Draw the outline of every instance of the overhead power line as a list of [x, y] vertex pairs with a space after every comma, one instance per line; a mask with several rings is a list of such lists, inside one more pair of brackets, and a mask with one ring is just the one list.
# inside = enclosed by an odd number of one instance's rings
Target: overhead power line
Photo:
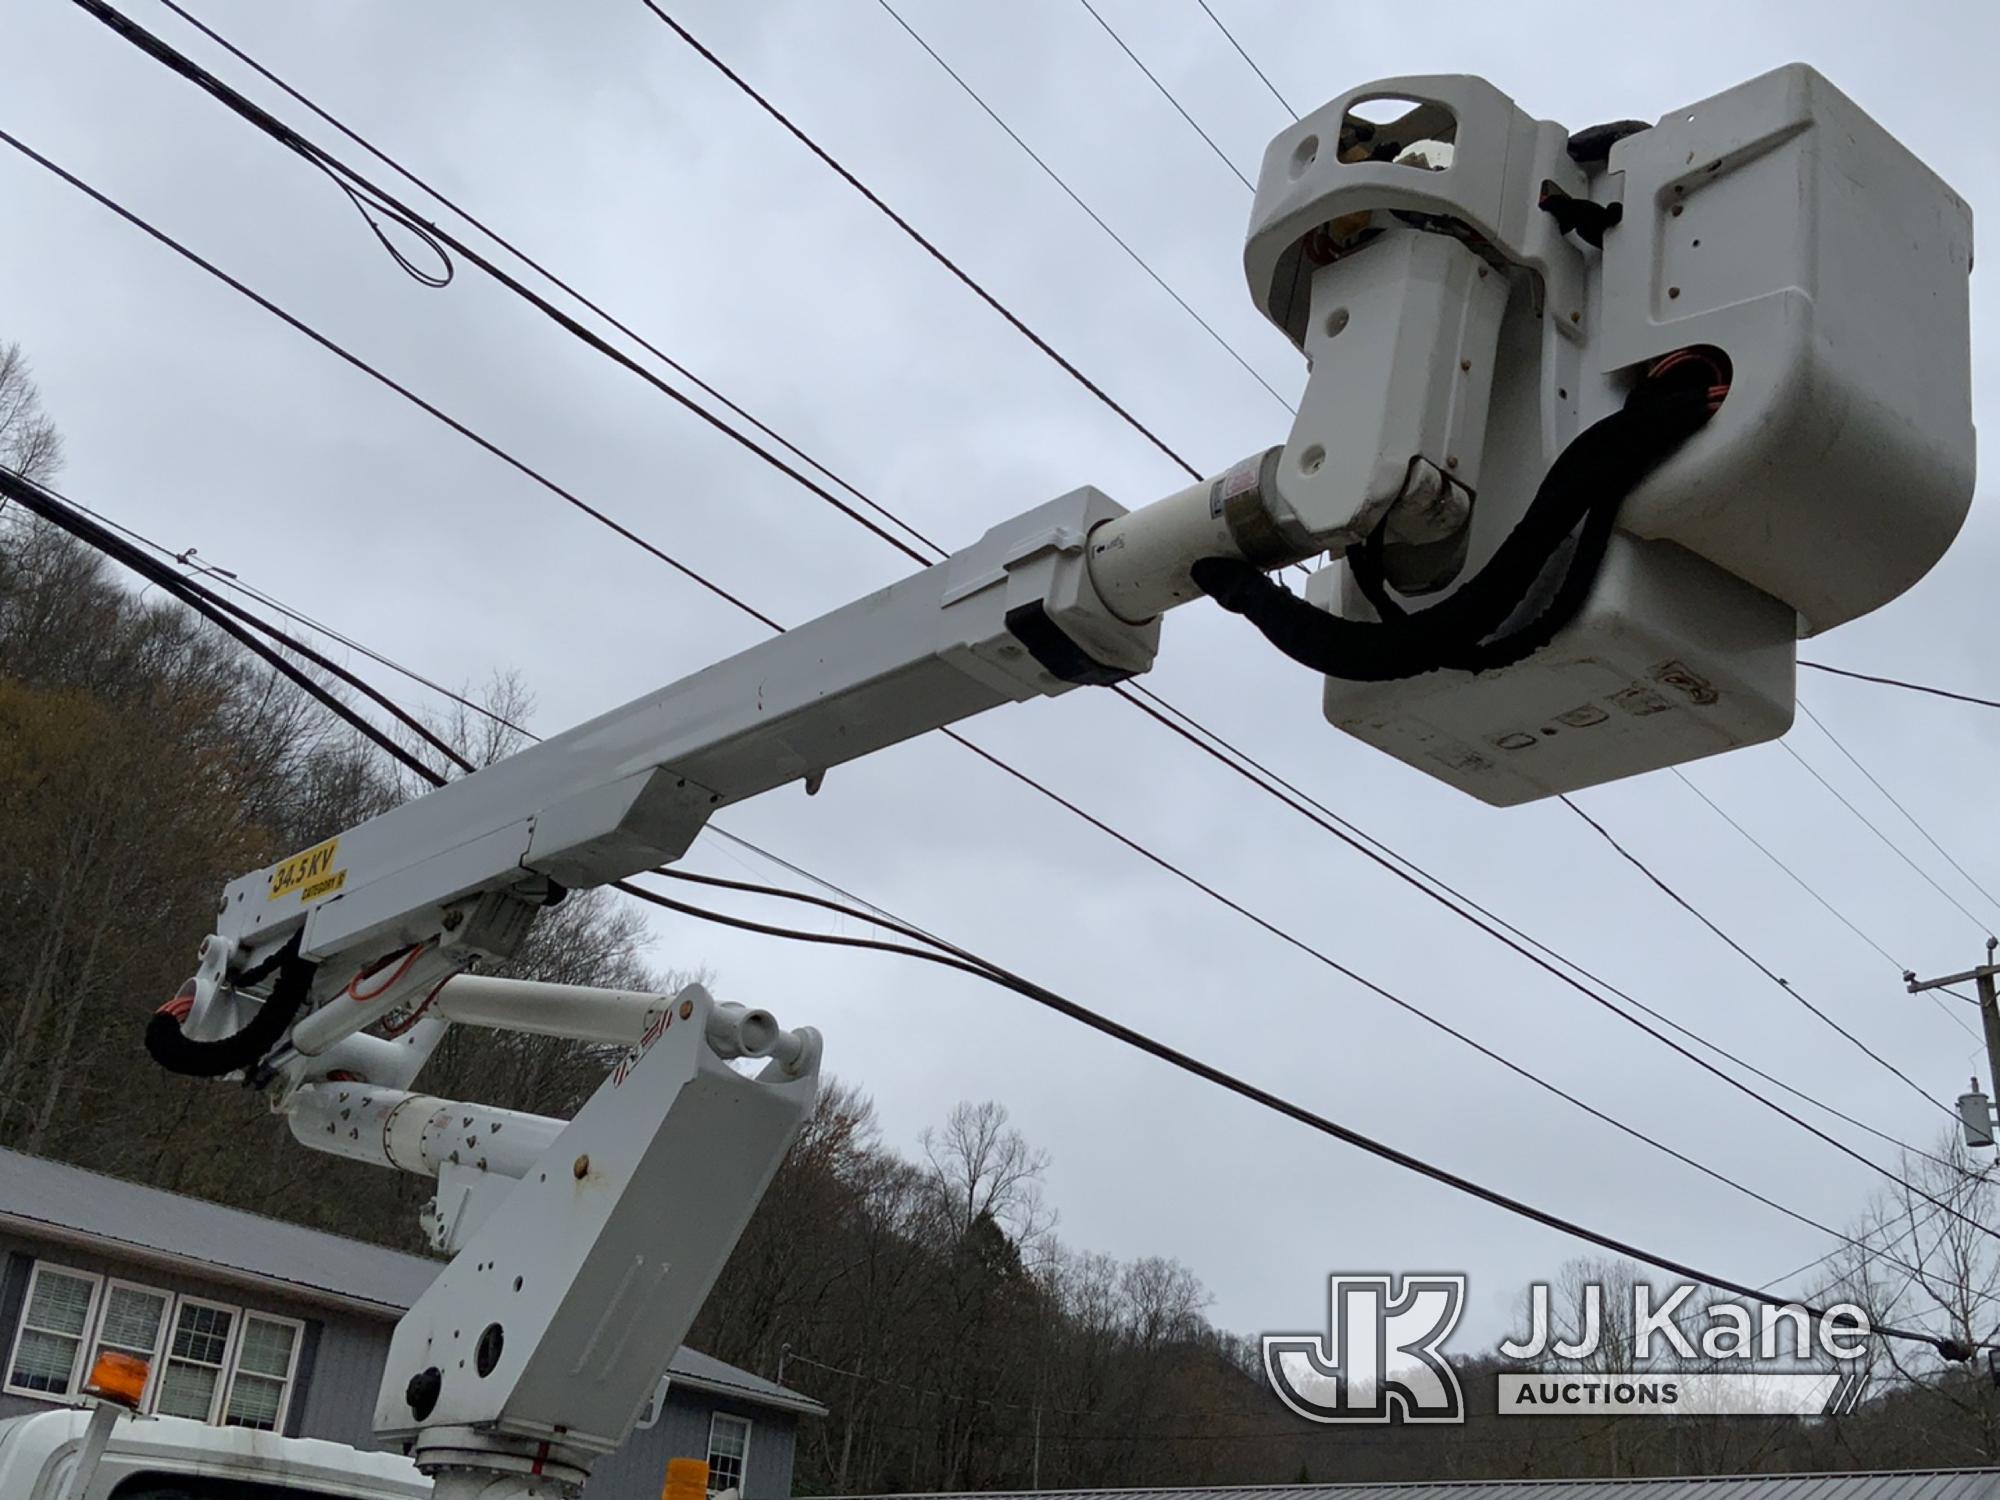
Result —
[[1206, 477], [1062, 354], [885, 201], [653, 0], [640, 0], [656, 18], [890, 220], [941, 265], [1082, 386], [1196, 481]]
[[[1343, 1125], [1121, 1023], [967, 950], [900, 925], [898, 932], [917, 941], [908, 944], [791, 929], [702, 908], [625, 880], [613, 887], [649, 903], [690, 916], [788, 940], [882, 951], [952, 968], [1007, 988], [1053, 1011], [1191, 1075], [1374, 1156], [1515, 1215], [1671, 1273], [1770, 1306], [1799, 1305], [1816, 1320], [1826, 1318], [1826, 1310], [1782, 1298], [1613, 1237], [1452, 1172]], [[248, 613], [151, 558], [83, 515], [59, 495], [8, 470], [0, 468], [0, 493], [59, 525], [171, 593], [244, 644], [309, 695], [427, 783], [440, 786], [446, 778], [411, 751], [377, 731], [358, 711], [233, 622]], [[1929, 1346], [1950, 1357], [1969, 1357], [1963, 1345], [1917, 1330], [1878, 1325], [1874, 1333]], [[310, 648], [265, 621], [259, 628], [320, 666], [342, 671]], [[692, 876], [703, 883], [742, 888], [742, 883]], [[373, 700], [388, 707], [387, 697], [363, 685]], [[797, 892], [787, 894], [822, 905], [830, 904]], [[460, 767], [471, 768], [462, 755], [451, 752]], [[847, 913], [871, 921], [865, 912]]]
[[1808, 705], [1800, 701], [1798, 709], [1860, 773], [1968, 884], [1990, 904], [2000, 909], [2000, 901], [1936, 839], [1919, 819], [1889, 790]]
[[1089, 0], [1078, 1], [1102, 29], [1224, 165], [1246, 188], [1254, 192], [1256, 186], [1237, 166], [1173, 93], [1109, 23]]
[[[215, 78], [190, 60], [175, 52], [166, 44], [132, 23], [126, 20], [110, 7], [101, 3], [97, 0], [78, 0], [78, 2], [94, 14], [102, 15], [108, 12], [110, 16], [117, 17], [117, 23], [114, 28], [139, 45], [150, 54], [166, 62], [182, 75], [199, 84], [209, 93], [227, 104], [253, 123], [266, 130], [279, 132], [279, 138], [292, 149], [306, 155], [316, 166], [320, 166], [324, 170], [337, 171], [344, 178], [359, 185], [365, 189], [373, 200], [389, 205], [394, 212], [407, 222], [421, 226], [437, 240], [464, 255], [470, 263], [479, 266], [482, 270], [486, 270], [511, 289], [518, 291], [534, 305], [556, 321], [567, 330], [581, 337], [593, 347], [605, 352], [622, 364], [640, 374], [650, 382], [658, 386], [668, 394], [673, 396], [685, 405], [689, 404], [684, 396], [666, 386], [655, 377], [638, 366], [632, 361], [617, 351], [610, 348], [594, 335], [583, 329], [571, 319], [540, 298], [520, 287], [519, 283], [491, 266], [489, 262], [478, 256], [453, 236], [417, 216], [414, 211], [409, 208], [377, 185], [369, 181], [348, 167], [318, 148], [305, 141], [287, 128], [277, 122], [229, 88], [226, 84]], [[1785, 1118], [1813, 1133], [1837, 1148], [1842, 1150], [1857, 1160], [1862, 1162], [1877, 1171], [1884, 1171], [1880, 1167], [1855, 1153], [1849, 1148], [1806, 1123], [1766, 1098], [1752, 1090], [1748, 1089], [1738, 1081], [1718, 1072], [1707, 1064], [1698, 1059], [1691, 1059], [1723, 1079], [1734, 1087], [1747, 1093], [1752, 1098], [1772, 1109]], [[1601, 998], [1582, 986], [1565, 974], [1551, 968], [1539, 959], [1530, 954], [1517, 944], [1510, 942], [1492, 929], [1474, 921], [1474, 926], [1480, 926], [1482, 930], [1487, 932], [1520, 953], [1561, 979], [1567, 984], [1577, 989], [1595, 1002], [1606, 1006], [1615, 1014], [1620, 1015], [1622, 1019], [1626, 1019], [1628, 1023], [1637, 1025], [1657, 1040], [1666, 1041], [1659, 1034], [1653, 1032], [1635, 1019], [1625, 1015], [1615, 1007], [1611, 1006]], [[724, 423], [709, 413], [703, 412], [698, 408], [693, 408], [708, 421], [734, 436], [747, 448], [792, 477], [814, 493], [819, 494], [824, 498], [832, 498], [825, 494], [824, 490], [806, 480], [791, 466], [778, 459], [762, 446], [743, 438], [741, 434], [735, 433]], [[1218, 755], [1217, 757], [1224, 765], [1237, 774], [1241, 775], [1253, 785], [1287, 802], [1287, 806], [1293, 806], [1294, 811], [1303, 812], [1304, 810], [1293, 805], [1289, 798], [1285, 797], [1283, 793], [1279, 792], [1271, 785], [1267, 785], [1260, 777], [1272, 777], [1273, 774], [1253, 760], [1239, 752], [1235, 752], [1247, 765], [1234, 762], [1226, 756]], [[1080, 809], [1071, 804], [1034, 779], [1021, 774], [1011, 766], [1003, 767], [1011, 774], [1016, 776], [1030, 786], [1055, 800], [1060, 804], [1090, 821], [1097, 826], [1103, 828], [1102, 824], [1091, 818]], [[1400, 877], [1407, 880], [1418, 889], [1422, 891], [1433, 899], [1438, 900], [1449, 910], [1453, 910], [1455, 914], [1459, 915], [1467, 920], [1473, 920], [1463, 912], [1432, 890], [1427, 889], [1424, 885], [1397, 871]], [[929, 561], [913, 548], [890, 537], [878, 527], [870, 525], [869, 529], [885, 540], [896, 546], [907, 555], [920, 562]], [[1104, 828], [1107, 833], [1111, 833], [1121, 841], [1150, 859], [1154, 859], [1156, 863], [1161, 863], [1152, 854], [1134, 841], [1117, 834], [1112, 830]], [[628, 539], [633, 539], [629, 533], [612, 523], [600, 513], [585, 506], [585, 510], [596, 518], [603, 520]], [[1206, 894], [1222, 899], [1213, 891], [1200, 882], [1193, 880], [1181, 871], [1176, 871], [1182, 878], [1187, 879]], [[515, 467], [544, 483], [548, 485], [548, 481], [509, 456], [509, 461], [514, 463]], [[488, 447], [490, 451], [499, 451], [484, 439], [480, 439], [455, 423], [449, 423], [457, 429], [469, 436], [475, 436], [475, 440], [481, 442], [482, 446]], [[752, 615], [771, 628], [780, 628], [771, 618], [755, 611], [749, 610]], [[1221, 741], [1218, 736], [1196, 724], [1195, 727], [1207, 738], [1226, 745], [1227, 741]], [[556, 492], [574, 504], [581, 504], [575, 497], [559, 487], [550, 485]], [[684, 572], [687, 571], [684, 565], [677, 562], [655, 549], [648, 547], [657, 555], [668, 561], [673, 562], [676, 567], [681, 568]], [[1332, 828], [1328, 828], [1328, 831], [1334, 833], [1358, 849], [1360, 845], [1354, 843], [1352, 839]], [[850, 506], [838, 505], [842, 512], [851, 518], [859, 520]], [[951, 737], [959, 740], [977, 753], [984, 754], [960, 736], [954, 733]], [[1140, 691], [1166, 707], [1172, 707], [1165, 704], [1164, 700], [1158, 699], [1157, 695], [1153, 695], [1142, 689]], [[419, 403], [434, 415], [443, 416], [437, 410], [426, 403]], [[153, 230], [150, 226], [144, 226], [158, 238], [166, 239], [157, 230]], [[205, 269], [213, 269], [198, 257], [191, 257], [199, 264], [203, 265]], [[898, 519], [891, 516], [879, 506], [874, 506], [876, 510], [893, 520]], [[388, 382], [393, 389], [397, 389], [399, 393], [408, 394], [393, 382]], [[346, 355], [344, 350], [340, 352], [352, 362], [357, 363], [352, 355]], [[730, 598], [730, 602], [736, 603], [742, 608], [741, 601], [735, 599], [731, 596], [725, 596]], [[1236, 904], [1224, 902], [1231, 905], [1233, 909], [1241, 911], [1245, 910]], [[1672, 1043], [1667, 1041], [1667, 1045], [1677, 1051], [1683, 1051]], [[1193, 741], [1205, 749], [1209, 748], [1200, 740]], [[1851, 1118], [1834, 1111], [1830, 1111], [1844, 1119]], [[379, 372], [375, 372], [363, 363], [362, 368], [369, 369], [371, 373], [377, 373], [379, 378]], [[244, 290], [239, 283], [230, 282], [240, 290]], [[319, 338], [322, 343], [328, 342], [316, 334], [312, 334], [315, 338]], [[268, 70], [260, 70], [268, 77], [272, 77]], [[263, 303], [263, 299], [259, 298], [260, 303], [268, 308], [271, 306], [267, 303]], [[331, 116], [325, 116], [325, 111], [317, 111], [323, 116], [330, 120]], [[166, 240], [171, 245], [180, 248], [174, 241]], [[995, 764], [1000, 764], [994, 757], [986, 757], [991, 760], [995, 760]], [[857, 497], [866, 500], [866, 496], [860, 496], [857, 490]], [[1253, 915], [1245, 912], [1246, 915], [1250, 915], [1252, 920], [1257, 920]], [[1385, 867], [1395, 869], [1394, 865], [1385, 865]], [[419, 182], [419, 186], [423, 185], [419, 179], [411, 179]], [[874, 502], [866, 501], [872, 506]], [[1180, 717], [1187, 718], [1183, 713]], [[1215, 754], [1211, 749], [1208, 753]], [[328, 347], [338, 347], [329, 344]], [[1180, 710], [1174, 710], [1178, 715]], [[293, 92], [296, 97], [296, 91], [287, 91]], [[1191, 724], [1196, 722], [1190, 719]], [[411, 175], [405, 172], [405, 176]], [[69, 174], [63, 174], [66, 178]], [[295, 323], [294, 326], [302, 326]], [[848, 488], [853, 489], [850, 484]], [[1791, 1091], [1797, 1093], [1796, 1089]], [[348, 132], [351, 136], [353, 132]], [[864, 520], [863, 524], [868, 524]], [[1289, 782], [1284, 785], [1289, 786]], [[1371, 858], [1376, 857], [1371, 854]], [[119, 212], [123, 213], [122, 208]], [[1305, 815], [1310, 817], [1309, 813]], [[397, 170], [402, 171], [399, 167]], [[1879, 1134], [1881, 1132], [1873, 1132]]]
[[[1693, 794], [1855, 936], [1880, 956], [1901, 976], [1910, 972], [1908, 966], [1899, 960], [1836, 906], [1794, 868], [1754, 835], [1677, 767], [1672, 773]], [[1978, 1041], [1978, 1035], [1962, 1017], [1947, 1008], [1935, 989], [1924, 992], [1947, 1017]]]
[[1870, 819], [1787, 741], [1780, 741], [1780, 747], [1869, 831], [1938, 894], [1978, 928], [1983, 936], [1991, 936], [1994, 924], [1984, 921], [1961, 902]]
[[911, 24], [888, 0], [877, 2], [939, 67], [1103, 232], [1261, 386], [1289, 412], [1297, 409], [1219, 332], [1065, 180]]
[[2000, 700], [1976, 696], [1897, 678], [1868, 674], [1801, 659], [1798, 666], [1831, 675], [1941, 698], [1971, 705], [2000, 709]]
[[1847, 1029], [1736, 940], [1615, 838], [1604, 825], [1585, 811], [1570, 795], [1564, 794], [1560, 800], [1650, 882], [1779, 989], [1949, 1117], [1956, 1120], [1956, 1113]]
[[1201, 9], [1279, 104], [1296, 122], [1300, 117], [1299, 112], [1283, 96], [1269, 77], [1212, 8], [1206, 0], [1196, 0]]

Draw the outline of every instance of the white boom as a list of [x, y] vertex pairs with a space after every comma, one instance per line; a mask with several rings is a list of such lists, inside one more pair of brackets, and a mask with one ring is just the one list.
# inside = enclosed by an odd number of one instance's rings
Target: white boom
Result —
[[[1665, 116], [1570, 134], [1472, 77], [1399, 78], [1355, 89], [1281, 133], [1266, 154], [1244, 260], [1257, 306], [1306, 354], [1311, 376], [1284, 444], [1134, 512], [1085, 487], [1005, 521], [935, 566], [229, 884], [188, 998], [155, 1021], [147, 1043], [167, 1067], [268, 1083], [305, 1144], [437, 1178], [429, 1225], [453, 1262], [398, 1330], [376, 1419], [454, 1494], [526, 1495], [571, 1487], [630, 1427], [813, 1100], [820, 1041], [692, 989], [672, 998], [509, 984], [463, 972], [511, 954], [544, 904], [679, 858], [714, 810], [999, 706], [1147, 671], [1166, 610], [1207, 594], [1324, 678], [1327, 714], [1342, 729], [1490, 803], [1519, 802], [1771, 738], [1790, 725], [1795, 638], [1874, 609], [1909, 588], [1950, 545], [1971, 500], [1967, 209], [1938, 178], [1809, 68], [1794, 65]], [[624, 1059], [568, 1124], [408, 1092], [438, 1034], [454, 1021], [618, 1045]], [[1330, 551], [1302, 600], [1264, 575]], [[755, 1080], [728, 1064], [768, 1057]]]

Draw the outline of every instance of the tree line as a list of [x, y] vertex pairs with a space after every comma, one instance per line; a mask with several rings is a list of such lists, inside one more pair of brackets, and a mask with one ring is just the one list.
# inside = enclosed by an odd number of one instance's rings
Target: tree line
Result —
[[[692, 1345], [815, 1396], [830, 1415], [800, 1423], [795, 1484], [800, 1494], [1872, 1468], [2000, 1462], [2000, 1395], [1987, 1371], [1877, 1340], [1861, 1409], [1840, 1418], [1500, 1418], [1491, 1408], [1497, 1352], [1457, 1359], [1470, 1410], [1462, 1427], [1316, 1428], [1283, 1409], [1263, 1379], [1257, 1341], [1213, 1326], [1206, 1289], [1190, 1269], [1162, 1256], [1120, 1261], [1063, 1243], [1043, 1187], [1049, 1157], [1011, 1125], [1002, 1103], [966, 1101], [904, 1153], [886, 1144], [859, 1083], [832, 1079], [704, 1308]], [[291, 684], [173, 601], [136, 592], [87, 549], [15, 508], [0, 512], [0, 1145], [414, 1251], [423, 1182], [326, 1157], [301, 1172], [297, 1147], [254, 1090], [182, 1080], [153, 1067], [139, 1042], [146, 1017], [185, 980], [222, 884], [424, 790], [410, 775]], [[1905, 1183], [1858, 1213], [1846, 1246], [1787, 1286], [1865, 1304], [1876, 1317], [1975, 1342], [1993, 1337], [2000, 1294], [1992, 1173], [1949, 1137], [1903, 1163]], [[545, 1114], [572, 1114], [605, 1073], [601, 1049], [458, 1027], [426, 1067], [424, 1089]], [[604, 892], [578, 894], [545, 916], [507, 972], [574, 983], [671, 990], [688, 979], [649, 964], [642, 918]], [[0, 463], [37, 479], [57, 473], [63, 450], [18, 350], [0, 344]], [[483, 689], [486, 713], [457, 706], [431, 727], [476, 765], [511, 753], [532, 703], [520, 682], [502, 674]], [[1580, 1261], [1556, 1272], [1574, 1316], [1586, 1280], [1630, 1285], [1634, 1267]]]

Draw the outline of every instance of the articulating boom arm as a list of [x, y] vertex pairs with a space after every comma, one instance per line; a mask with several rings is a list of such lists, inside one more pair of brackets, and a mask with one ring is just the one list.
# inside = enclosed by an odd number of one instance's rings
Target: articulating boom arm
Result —
[[[1492, 804], [1549, 796], [1775, 737], [1791, 723], [1796, 639], [1879, 607], [1913, 585], [1950, 545], [1970, 505], [1969, 210], [1926, 167], [1809, 68], [1792, 65], [1661, 117], [1568, 133], [1474, 77], [1398, 77], [1353, 90], [1286, 128], [1266, 151], [1244, 257], [1252, 297], [1307, 360], [1310, 378], [1284, 444], [1136, 511], [1084, 487], [1015, 517], [935, 566], [229, 884], [191, 986], [152, 1020], [146, 1043], [165, 1067], [267, 1084], [306, 1144], [436, 1177], [431, 1231], [457, 1257], [399, 1328], [376, 1419], [440, 1475], [439, 1495], [536, 1494], [573, 1484], [624, 1432], [712, 1282], [814, 1097], [819, 1041], [691, 989], [673, 998], [511, 985], [464, 971], [512, 955], [540, 909], [563, 895], [680, 859], [713, 811], [996, 707], [1148, 671], [1165, 611], [1205, 593], [1324, 679], [1325, 714], [1342, 730]], [[569, 1124], [408, 1092], [439, 1033], [456, 1020], [623, 1047], [607, 1082]], [[1265, 575], [1327, 552], [1300, 599]], [[754, 1081], [728, 1063], [768, 1057]]]

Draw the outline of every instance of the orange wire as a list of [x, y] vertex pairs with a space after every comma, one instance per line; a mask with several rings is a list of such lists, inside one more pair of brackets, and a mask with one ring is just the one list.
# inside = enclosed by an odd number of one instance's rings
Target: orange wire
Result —
[[[398, 983], [425, 949], [425, 944], [419, 943], [410, 946], [399, 955], [391, 955], [358, 972], [346, 988], [345, 993], [353, 1000], [364, 1003], [380, 998]], [[388, 979], [365, 994], [355, 988], [364, 980], [379, 972], [400, 956], [402, 960]]]

